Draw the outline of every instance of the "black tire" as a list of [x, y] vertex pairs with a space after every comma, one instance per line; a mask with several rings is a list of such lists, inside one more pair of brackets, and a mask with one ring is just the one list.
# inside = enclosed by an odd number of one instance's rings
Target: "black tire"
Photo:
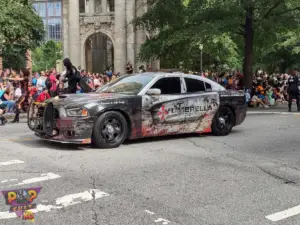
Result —
[[126, 120], [122, 114], [118, 112], [114, 111], [110, 111], [104, 113], [100, 115], [96, 122], [94, 126], [93, 131], [92, 143], [98, 147], [99, 148], [116, 148], [120, 146], [124, 141], [127, 137], [128, 131], [128, 125]]
[[233, 112], [229, 107], [225, 106], [221, 106], [216, 113], [213, 120], [212, 125], [212, 133], [217, 136], [225, 136], [229, 134], [231, 132], [234, 125], [235, 117]]
[[33, 122], [30, 118], [30, 116], [33, 110], [34, 110], [34, 106], [32, 102], [29, 107], [29, 109], [27, 115], [27, 124], [30, 130], [34, 131], [35, 127], [35, 123], [33, 123]]

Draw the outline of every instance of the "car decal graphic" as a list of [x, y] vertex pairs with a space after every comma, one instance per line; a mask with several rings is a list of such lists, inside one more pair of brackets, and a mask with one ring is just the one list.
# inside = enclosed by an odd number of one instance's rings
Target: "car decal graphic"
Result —
[[165, 117], [168, 115], [168, 111], [166, 110], [164, 105], [162, 105], [160, 109], [157, 114], [158, 114], [159, 117], [161, 121], [165, 121]]
[[207, 93], [194, 94], [187, 96], [183, 99], [181, 95], [175, 96], [177, 95], [144, 96], [142, 103], [143, 107], [142, 114], [142, 137], [153, 136], [157, 136], [174, 134], [185, 133], [192, 133], [194, 132], [199, 133], [210, 132], [213, 118], [220, 104], [219, 94], [215, 92]]

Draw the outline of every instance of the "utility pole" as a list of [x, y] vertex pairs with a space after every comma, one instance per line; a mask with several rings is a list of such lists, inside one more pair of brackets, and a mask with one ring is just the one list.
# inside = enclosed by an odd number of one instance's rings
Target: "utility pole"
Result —
[[203, 44], [199, 44], [200, 54], [200, 72], [202, 76], [203, 70], [203, 46], [204, 48]]

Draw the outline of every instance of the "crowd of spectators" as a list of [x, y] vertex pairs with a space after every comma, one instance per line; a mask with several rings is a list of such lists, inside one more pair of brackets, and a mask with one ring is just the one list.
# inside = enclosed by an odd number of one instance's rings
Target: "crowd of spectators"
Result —
[[[291, 74], [285, 73], [277, 73], [269, 74], [263, 70], [259, 70], [252, 76], [252, 89], [247, 91], [247, 100], [249, 107], [261, 107], [268, 108], [277, 104], [287, 104], [288, 100], [287, 81]], [[215, 81], [223, 86], [228, 89], [240, 90], [244, 90], [244, 83], [243, 76], [240, 71], [236, 71], [231, 73], [213, 73], [207, 72], [201, 75], [204, 76]]]
[[[13, 121], [17, 122], [19, 121], [18, 116], [20, 112], [27, 112], [31, 102], [41, 102], [53, 97], [65, 94], [68, 87], [68, 83], [65, 79], [64, 73], [59, 73], [54, 69], [45, 71], [35, 72], [29, 78], [29, 71], [25, 72], [8, 69], [4, 69], [3, 71], [0, 71], [0, 125], [7, 122], [2, 115], [5, 113], [8, 114], [17, 114], [17, 118]], [[111, 68], [109, 68], [102, 74], [88, 72], [84, 70], [80, 70], [80, 74], [82, 78], [89, 86], [92, 91], [93, 91], [112, 81], [120, 75], [113, 73]], [[77, 93], [83, 93], [81, 87], [77, 86]]]
[[[54, 69], [45, 71], [35, 72], [29, 79], [29, 73], [24, 70], [18, 71], [7, 69], [0, 71], [0, 116], [5, 112], [7, 113], [26, 112], [31, 101], [41, 102], [47, 99], [64, 94], [68, 88], [68, 84], [65, 80], [64, 73], [59, 73]], [[253, 81], [252, 90], [247, 90], [247, 100], [249, 107], [264, 107], [266, 108], [278, 104], [286, 104], [288, 99], [287, 86], [287, 81], [290, 75], [288, 74], [269, 74], [263, 70], [259, 70], [253, 75], [252, 79]], [[228, 89], [240, 90], [244, 90], [244, 81], [242, 73], [238, 71], [236, 71], [229, 73], [225, 72], [221, 73], [208, 72], [200, 74], [201, 73], [193, 73], [213, 80]], [[79, 68], [80, 70], [80, 75], [93, 91], [112, 81], [121, 75], [119, 74], [115, 74], [111, 67], [101, 74], [99, 73], [92, 73]], [[133, 73], [133, 68], [131, 63], [129, 62], [126, 67], [126, 73], [129, 74]], [[139, 72], [146, 72], [144, 66], [139, 67]], [[77, 89], [77, 93], [83, 93], [82, 89], [78, 85]], [[1, 123], [1, 116], [0, 118], [0, 125]]]

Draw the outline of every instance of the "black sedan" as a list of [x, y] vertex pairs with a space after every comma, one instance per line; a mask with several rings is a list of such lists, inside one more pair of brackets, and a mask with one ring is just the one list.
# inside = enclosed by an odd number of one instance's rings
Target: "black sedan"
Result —
[[216, 135], [228, 135], [234, 126], [240, 125], [245, 119], [247, 107], [245, 101], [245, 96], [243, 92], [226, 90], [218, 84], [208, 79], [197, 76], [178, 73], [143, 73], [123, 76], [93, 93], [65, 95], [47, 100], [43, 103], [33, 104], [28, 113], [28, 126], [39, 137], [51, 141], [66, 143], [88, 144], [92, 143], [101, 148], [112, 148], [117, 147], [123, 143], [125, 139], [135, 139], [147, 137], [179, 134], [186, 133], [207, 133], [211, 132]]

